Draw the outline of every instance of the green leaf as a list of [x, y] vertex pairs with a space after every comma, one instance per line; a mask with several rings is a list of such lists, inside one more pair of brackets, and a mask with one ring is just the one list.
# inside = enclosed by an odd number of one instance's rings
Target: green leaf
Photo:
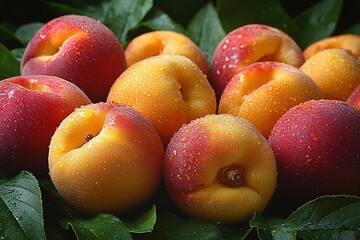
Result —
[[112, 215], [108, 214], [100, 214], [90, 219], [81, 219], [71, 218], [60, 221], [61, 225], [66, 229], [72, 228], [76, 235], [77, 239], [100, 240], [104, 240], [113, 239], [130, 240], [132, 239], [131, 235], [127, 230], [123, 223], [116, 217]]
[[298, 30], [293, 20], [289, 16], [281, 5], [279, 0], [256, 0], [258, 1], [250, 0], [217, 0], [218, 13], [220, 17], [223, 26], [226, 32], [229, 32], [241, 26], [248, 24], [252, 24], [257, 23], [269, 25], [278, 28], [282, 30], [291, 36], [295, 39], [297, 38]]
[[360, 239], [360, 197], [341, 195], [335, 196], [323, 196], [318, 198], [303, 205], [291, 214], [288, 219], [296, 225], [297, 225], [298, 237], [305, 239], [340, 239], [338, 240], [344, 239], [351, 240]]
[[105, 14], [103, 22], [106, 26], [110, 28], [119, 39], [124, 46], [128, 41], [127, 36], [129, 31], [134, 28], [138, 26], [141, 21], [149, 11], [153, 5], [153, 0], [112, 0], [109, 5]]
[[141, 24], [141, 25], [146, 27], [152, 30], [167, 30], [172, 31], [179, 32], [186, 35], [186, 31], [184, 27], [170, 18], [167, 14], [158, 8], [157, 7], [153, 7], [144, 20]]
[[0, 23], [0, 41], [18, 41], [18, 40], [15, 35], [11, 29], [11, 27], [3, 23]]
[[203, 7], [194, 17], [191, 21], [188, 26], [188, 30], [190, 37], [200, 48], [204, 53], [209, 64], [210, 64], [214, 51], [220, 41], [224, 38], [226, 34], [221, 24], [218, 16], [216, 10], [211, 2]]
[[132, 221], [128, 220], [123, 222], [127, 230], [132, 233], [148, 233], [152, 231], [156, 222], [156, 207], [157, 206], [153, 205], [152, 206], [149, 210], [142, 214], [133, 218]]
[[302, 48], [306, 47], [310, 44], [314, 42], [323, 38], [331, 36], [336, 28], [337, 23], [342, 9], [343, 4], [343, 0], [323, 0], [314, 5], [295, 18], [295, 21], [301, 33], [298, 37], [297, 42]]
[[36, 31], [40, 29], [44, 24], [39, 22], [32, 22], [34, 23], [25, 24], [21, 26], [16, 30], [15, 34], [17, 38], [21, 41], [24, 46], [26, 46], [36, 32]]
[[20, 63], [21, 63], [22, 57], [25, 50], [25, 48], [15, 48], [11, 50], [11, 53], [16, 60]]
[[345, 30], [343, 33], [351, 33], [360, 35], [360, 23], [358, 23], [354, 25]]
[[3, 79], [19, 75], [20, 73], [20, 63], [4, 45], [0, 43], [0, 79]]
[[217, 223], [213, 222], [204, 221], [195, 219], [184, 219], [179, 217], [174, 214], [166, 212], [159, 214], [157, 222], [155, 226], [154, 231], [155, 239], [170, 240], [176, 239], [177, 240], [186, 240], [191, 239], [212, 240], [224, 239], [235, 240], [241, 240], [245, 238], [251, 230], [248, 228], [240, 229], [242, 228], [235, 228], [218, 225]]
[[102, 0], [100, 1], [92, 1], [91, 3], [88, 1], [71, 1], [68, 3], [50, 2], [46, 2], [47, 5], [51, 8], [55, 10], [59, 13], [58, 15], [72, 14], [76, 14], [85, 15], [96, 19], [100, 21], [102, 21], [109, 2], [108, 0]]
[[0, 183], [0, 210], [1, 214], [0, 229], [0, 239], [15, 239], [19, 240], [24, 239], [35, 239], [33, 240], [45, 239], [45, 233], [43, 219], [41, 192], [36, 178], [30, 172], [21, 172], [15, 177], [9, 180]]
[[251, 219], [249, 223], [252, 228], [257, 228], [258, 236], [263, 240], [272, 239], [277, 240], [277, 239], [281, 240], [282, 239], [295, 240], [296, 238], [296, 226], [290, 221], [286, 219], [278, 218], [270, 218], [266, 219], [259, 213], [255, 213], [254, 217]]

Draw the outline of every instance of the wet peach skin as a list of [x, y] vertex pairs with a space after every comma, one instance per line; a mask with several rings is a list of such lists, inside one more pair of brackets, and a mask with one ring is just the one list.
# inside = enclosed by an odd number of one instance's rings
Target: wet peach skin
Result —
[[333, 48], [320, 51], [308, 59], [306, 61], [299, 69], [309, 76], [319, 87], [324, 94], [324, 98], [346, 101], [350, 95], [360, 83], [360, 58], [353, 55], [347, 50], [340, 48]]
[[308, 59], [315, 54], [320, 51], [326, 49], [337, 48], [341, 48], [345, 49], [349, 51], [355, 56], [360, 57], [360, 35], [354, 34], [340, 34], [342, 35], [337, 35], [321, 39], [311, 44], [305, 48], [303, 52], [305, 59]]
[[43, 27], [36, 32], [25, 49], [21, 64], [21, 75], [51, 75], [60, 77], [73, 83], [83, 90], [93, 102], [104, 101], [111, 86], [117, 77], [123, 72], [126, 67], [126, 63], [123, 49], [117, 38], [107, 27], [96, 20], [86, 16], [74, 15], [64, 15], [47, 22]]
[[149, 120], [129, 106], [112, 103], [97, 103], [87, 105], [77, 109], [62, 122], [55, 132], [51, 140], [49, 148], [49, 166], [51, 179], [59, 193], [66, 201], [78, 210], [89, 215], [94, 215], [102, 213], [122, 214], [135, 209], [151, 197], [157, 188], [161, 177], [164, 154], [164, 147], [159, 136]]
[[346, 103], [338, 100], [332, 100], [322, 99], [308, 101], [292, 108], [281, 117], [274, 127], [269, 139], [269, 143], [274, 151], [276, 157], [279, 175], [279, 189], [287, 195], [297, 202], [303, 203], [314, 198], [322, 195], [335, 194], [341, 194], [360, 195], [360, 137], [360, 111]]
[[184, 215], [229, 224], [238, 224], [249, 220], [253, 215], [255, 210], [261, 212], [265, 208], [273, 193], [276, 186], [277, 174], [275, 157], [267, 141], [252, 124], [243, 119], [227, 114], [217, 115], [213, 114], [196, 119], [185, 125], [174, 135], [167, 147], [165, 156], [164, 169], [164, 180], [168, 191], [173, 201]]
[[12, 176], [22, 170], [27, 170], [38, 176], [46, 176], [48, 172], [48, 168], [47, 159], [50, 140], [56, 128], [64, 118], [68, 115], [76, 108], [90, 103], [90, 99], [86, 96], [84, 92], [73, 84], [63, 79], [52, 76], [36, 75], [30, 76], [17, 76], [0, 81], [0, 104], [2, 107], [0, 110], [0, 119], [4, 123], [0, 125], [0, 169]]
[[182, 125], [187, 123], [196, 118], [209, 114], [215, 113], [216, 109], [216, 101], [214, 92], [205, 76], [196, 64], [186, 57], [179, 55], [174, 55], [164, 54], [148, 58], [131, 65], [116, 81], [111, 88], [107, 100], [109, 102], [115, 102], [131, 106], [144, 115], [151, 121], [157, 130], [165, 146], [173, 135]]
[[249, 24], [238, 28], [227, 34], [215, 49], [210, 67], [210, 74], [209, 79], [216, 93], [217, 99], [219, 100], [226, 85], [235, 74], [245, 67], [255, 62], [268, 61], [274, 61], [286, 63], [299, 68], [304, 62], [303, 52], [294, 40], [284, 32], [276, 28], [260, 24]]
[[322, 93], [316, 84], [308, 76], [298, 69], [290, 65], [277, 62], [258, 62], [250, 65], [244, 68], [232, 78], [226, 87], [221, 97], [219, 104], [218, 113], [229, 113], [243, 118], [249, 121], [256, 126], [261, 133], [267, 138], [278, 119], [288, 110], [292, 107], [300, 103], [313, 99], [319, 99], [323, 97]]
[[138, 36], [131, 40], [125, 50], [125, 56], [128, 67], [135, 63], [140, 61], [146, 58], [163, 54], [172, 54], [184, 56], [188, 58], [194, 62], [202, 71], [206, 75], [208, 75], [209, 67], [205, 56], [201, 49], [188, 37], [180, 33], [172, 31], [166, 31], [154, 31], [145, 33]]

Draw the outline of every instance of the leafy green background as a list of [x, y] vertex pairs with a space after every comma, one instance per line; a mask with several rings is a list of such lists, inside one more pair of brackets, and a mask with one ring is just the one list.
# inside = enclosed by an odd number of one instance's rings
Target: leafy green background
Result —
[[[161, 239], [298, 239], [360, 239], [360, 201], [358, 197], [348, 196], [324, 196], [302, 205], [292, 203], [277, 191], [264, 213], [255, 213], [253, 218], [247, 223], [240, 226], [223, 226], [218, 223], [186, 218], [179, 213], [171, 202], [163, 185], [160, 186], [158, 192], [145, 205], [128, 215], [118, 216], [103, 214], [90, 218], [77, 212], [62, 200], [49, 179], [38, 179], [29, 172], [22, 172], [14, 177], [8, 177], [4, 174], [0, 174], [0, 239]], [[303, 49], [314, 41], [336, 34], [349, 33], [360, 34], [360, 20], [359, 16], [360, 0], [324, 0], [320, 1], [306, 0], [218, 0], [214, 1], [194, 0], [82, 0], [75, 1], [12, 0], [2, 4], [0, 11], [0, 79], [20, 75], [20, 63], [24, 49], [35, 32], [46, 22], [56, 17], [70, 13], [87, 15], [97, 19], [111, 29], [119, 39], [125, 48], [131, 39], [146, 31], [165, 29], [180, 32], [190, 37], [204, 52], [209, 63], [216, 46], [227, 33], [240, 26], [251, 23], [262, 23], [276, 27], [288, 33]]]

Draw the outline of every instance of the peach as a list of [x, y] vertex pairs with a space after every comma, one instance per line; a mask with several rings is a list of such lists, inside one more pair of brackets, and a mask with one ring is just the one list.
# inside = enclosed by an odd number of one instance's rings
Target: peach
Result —
[[299, 69], [312, 78], [315, 83], [319, 86], [325, 97], [323, 98], [346, 101], [350, 95], [360, 83], [360, 58], [354, 56], [347, 50], [339, 48], [332, 48], [323, 50], [317, 53], [308, 59], [306, 61]]
[[309, 58], [318, 52], [325, 49], [334, 48], [342, 48], [348, 50], [355, 56], [360, 57], [360, 35], [354, 34], [340, 34], [342, 35], [337, 35], [321, 39], [311, 44], [305, 48], [303, 52], [305, 59]]
[[202, 71], [206, 75], [208, 75], [209, 67], [205, 56], [201, 49], [189, 38], [186, 36], [184, 34], [172, 31], [158, 30], [160, 31], [155, 31], [144, 33], [132, 39], [128, 45], [125, 50], [125, 56], [128, 67], [135, 63], [144, 59], [150, 57], [162, 54], [172, 54], [181, 55], [186, 57], [193, 61]]
[[346, 102], [351, 105], [355, 107], [360, 110], [360, 85], [358, 85], [349, 97]]
[[66, 201], [76, 209], [88, 215], [95, 215], [101, 213], [121, 214], [132, 210], [138, 207], [151, 197], [157, 188], [161, 177], [164, 154], [164, 148], [160, 138], [150, 121], [131, 107], [113, 103], [93, 103], [77, 109], [62, 121], [52, 137], [49, 148], [49, 166], [51, 179], [60, 195]]
[[196, 218], [219, 222], [223, 224], [239, 224], [248, 221], [253, 215], [255, 211], [260, 212], [264, 210], [272, 196], [276, 187], [277, 175], [275, 156], [267, 141], [254, 126], [244, 119], [228, 114], [212, 114], [194, 120], [182, 127], [172, 138], [166, 149], [164, 165], [164, 182], [171, 198], [175, 204], [184, 215]]
[[67, 80], [73, 83], [83, 90], [93, 102], [105, 101], [108, 92], [115, 79], [123, 72], [126, 67], [126, 61], [122, 46], [113, 32], [100, 22], [90, 17], [77, 15], [64, 15], [50, 21], [36, 32], [25, 49], [21, 63], [21, 75], [27, 75], [40, 74], [57, 76]]
[[291, 37], [279, 29], [270, 26], [259, 24], [249, 24], [238, 28], [227, 34], [218, 45], [214, 52], [210, 68], [210, 74], [209, 79], [216, 93], [217, 99], [219, 99], [225, 87], [232, 77], [244, 67], [256, 62], [267, 61], [274, 61], [286, 63], [295, 67], [299, 67], [303, 64], [304, 60], [303, 54], [301, 49]]
[[214, 92], [205, 76], [196, 64], [184, 56], [163, 54], [148, 58], [131, 65], [115, 82], [111, 88], [107, 100], [109, 102], [116, 102], [129, 105], [147, 117], [153, 124], [157, 130], [165, 146], [172, 136], [183, 124], [187, 123], [196, 118], [209, 114], [215, 113], [216, 109], [216, 101]]
[[320, 90], [314, 82], [305, 74], [298, 69], [288, 64], [276, 62], [258, 62], [250, 65], [244, 68], [232, 78], [226, 87], [221, 97], [219, 104], [218, 113], [229, 113], [243, 118], [249, 121], [256, 126], [259, 131], [267, 138], [278, 119], [290, 108], [302, 102], [313, 99], [319, 99], [323, 96]]
[[28, 76], [16, 76], [0, 81], [0, 119], [2, 123], [0, 126], [0, 169], [13, 176], [22, 170], [27, 170], [38, 176], [45, 176], [48, 172], [48, 148], [51, 137], [59, 123], [76, 108], [90, 103], [90, 100], [83, 91], [73, 84], [67, 81], [54, 76], [36, 75]]
[[360, 195], [360, 127], [360, 111], [342, 101], [323, 99], [321, 100], [312, 100], [298, 105], [292, 108], [281, 117], [274, 127], [269, 139], [270, 144], [275, 153], [279, 175], [279, 188], [288, 196], [302, 203], [318, 196], [330, 194], [341, 194]]

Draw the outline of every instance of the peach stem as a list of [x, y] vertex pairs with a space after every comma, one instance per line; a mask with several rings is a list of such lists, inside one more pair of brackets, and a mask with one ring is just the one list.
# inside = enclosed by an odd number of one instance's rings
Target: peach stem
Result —
[[245, 185], [245, 170], [241, 167], [236, 165], [233, 165], [222, 168], [218, 173], [218, 180], [222, 183], [229, 187], [234, 187], [232, 188], [240, 187]]

